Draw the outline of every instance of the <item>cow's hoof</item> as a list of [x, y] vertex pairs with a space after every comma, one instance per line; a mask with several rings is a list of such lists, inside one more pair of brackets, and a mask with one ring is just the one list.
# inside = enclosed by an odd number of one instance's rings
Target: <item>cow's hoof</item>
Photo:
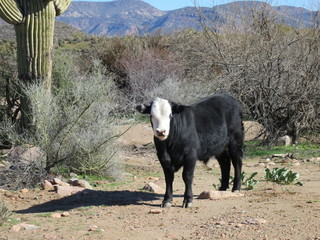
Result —
[[161, 204], [161, 208], [170, 208], [171, 207], [171, 203], [169, 202], [164, 202]]
[[192, 202], [187, 202], [189, 203], [183, 203], [182, 207], [185, 208], [191, 208], [192, 206]]
[[232, 190], [232, 192], [236, 193], [240, 193], [240, 190], [234, 189], [236, 190]]

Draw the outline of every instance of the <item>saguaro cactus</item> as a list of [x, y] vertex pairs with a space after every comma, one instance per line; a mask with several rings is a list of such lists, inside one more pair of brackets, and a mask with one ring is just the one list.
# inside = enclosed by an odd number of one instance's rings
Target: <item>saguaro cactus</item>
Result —
[[[49, 94], [51, 89], [52, 59], [53, 37], [55, 17], [65, 11], [71, 2], [71, 0], [0, 0], [0, 17], [4, 19], [7, 23], [14, 25], [16, 34], [17, 45], [18, 72], [21, 83], [29, 83], [36, 80], [42, 81]], [[21, 120], [22, 128], [29, 128], [30, 122], [30, 107], [26, 97], [22, 92], [21, 99]]]

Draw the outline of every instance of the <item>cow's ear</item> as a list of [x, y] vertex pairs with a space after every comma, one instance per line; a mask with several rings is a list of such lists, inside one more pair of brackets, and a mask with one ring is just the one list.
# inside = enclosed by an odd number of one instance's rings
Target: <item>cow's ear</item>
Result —
[[136, 105], [136, 110], [141, 113], [144, 114], [150, 114], [151, 112], [151, 105], [148, 105], [142, 104], [137, 106]]
[[184, 106], [179, 104], [174, 103], [170, 103], [172, 104], [172, 112], [173, 114], [180, 113], [184, 110]]

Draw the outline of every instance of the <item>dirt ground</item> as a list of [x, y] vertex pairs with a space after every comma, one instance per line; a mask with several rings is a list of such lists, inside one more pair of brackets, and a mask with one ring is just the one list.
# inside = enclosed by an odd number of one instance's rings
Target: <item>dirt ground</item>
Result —
[[[245, 158], [243, 170], [248, 173], [258, 172], [256, 179], [260, 180], [253, 190], [242, 190], [244, 196], [240, 197], [217, 200], [201, 200], [196, 197], [205, 190], [214, 190], [213, 183], [218, 184], [220, 175], [218, 166], [215, 160], [211, 160], [207, 167], [200, 163], [196, 167], [193, 187], [194, 197], [193, 207], [188, 209], [181, 208], [184, 188], [180, 170], [175, 176], [173, 206], [168, 209], [159, 209], [163, 195], [141, 190], [147, 182], [154, 182], [160, 186], [165, 187], [162, 171], [152, 144], [152, 131], [148, 125], [140, 124], [132, 127], [119, 141], [120, 146], [126, 150], [118, 157], [124, 159], [127, 171], [131, 173], [127, 181], [119, 183], [97, 183], [93, 190], [66, 197], [60, 197], [56, 192], [35, 189], [24, 192], [0, 191], [0, 197], [13, 212], [9, 222], [0, 227], [0, 240], [6, 239], [11, 240], [62, 239], [66, 240], [77, 239], [123, 240], [140, 239], [160, 240], [173, 239], [229, 239], [316, 240], [320, 240], [320, 161], [308, 162], [301, 161], [295, 166], [291, 163], [276, 164], [277, 167], [285, 167], [301, 174], [300, 180], [305, 185], [278, 185], [263, 180], [265, 166], [257, 165], [262, 159], [251, 159]], [[32, 225], [34, 229], [14, 231], [13, 226], [21, 223], [26, 223]], [[70, 213], [68, 217], [53, 218], [52, 213], [66, 211]]]

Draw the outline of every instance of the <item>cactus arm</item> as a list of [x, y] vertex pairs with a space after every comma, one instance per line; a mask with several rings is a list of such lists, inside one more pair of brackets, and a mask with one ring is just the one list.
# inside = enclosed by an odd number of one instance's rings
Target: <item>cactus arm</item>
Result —
[[8, 23], [11, 24], [19, 24], [23, 22], [24, 20], [23, 14], [22, 13], [20, 9], [16, 0], [0, 0], [0, 17]]
[[56, 16], [58, 16], [62, 14], [69, 6], [71, 2], [71, 0], [53, 0], [56, 12]]

